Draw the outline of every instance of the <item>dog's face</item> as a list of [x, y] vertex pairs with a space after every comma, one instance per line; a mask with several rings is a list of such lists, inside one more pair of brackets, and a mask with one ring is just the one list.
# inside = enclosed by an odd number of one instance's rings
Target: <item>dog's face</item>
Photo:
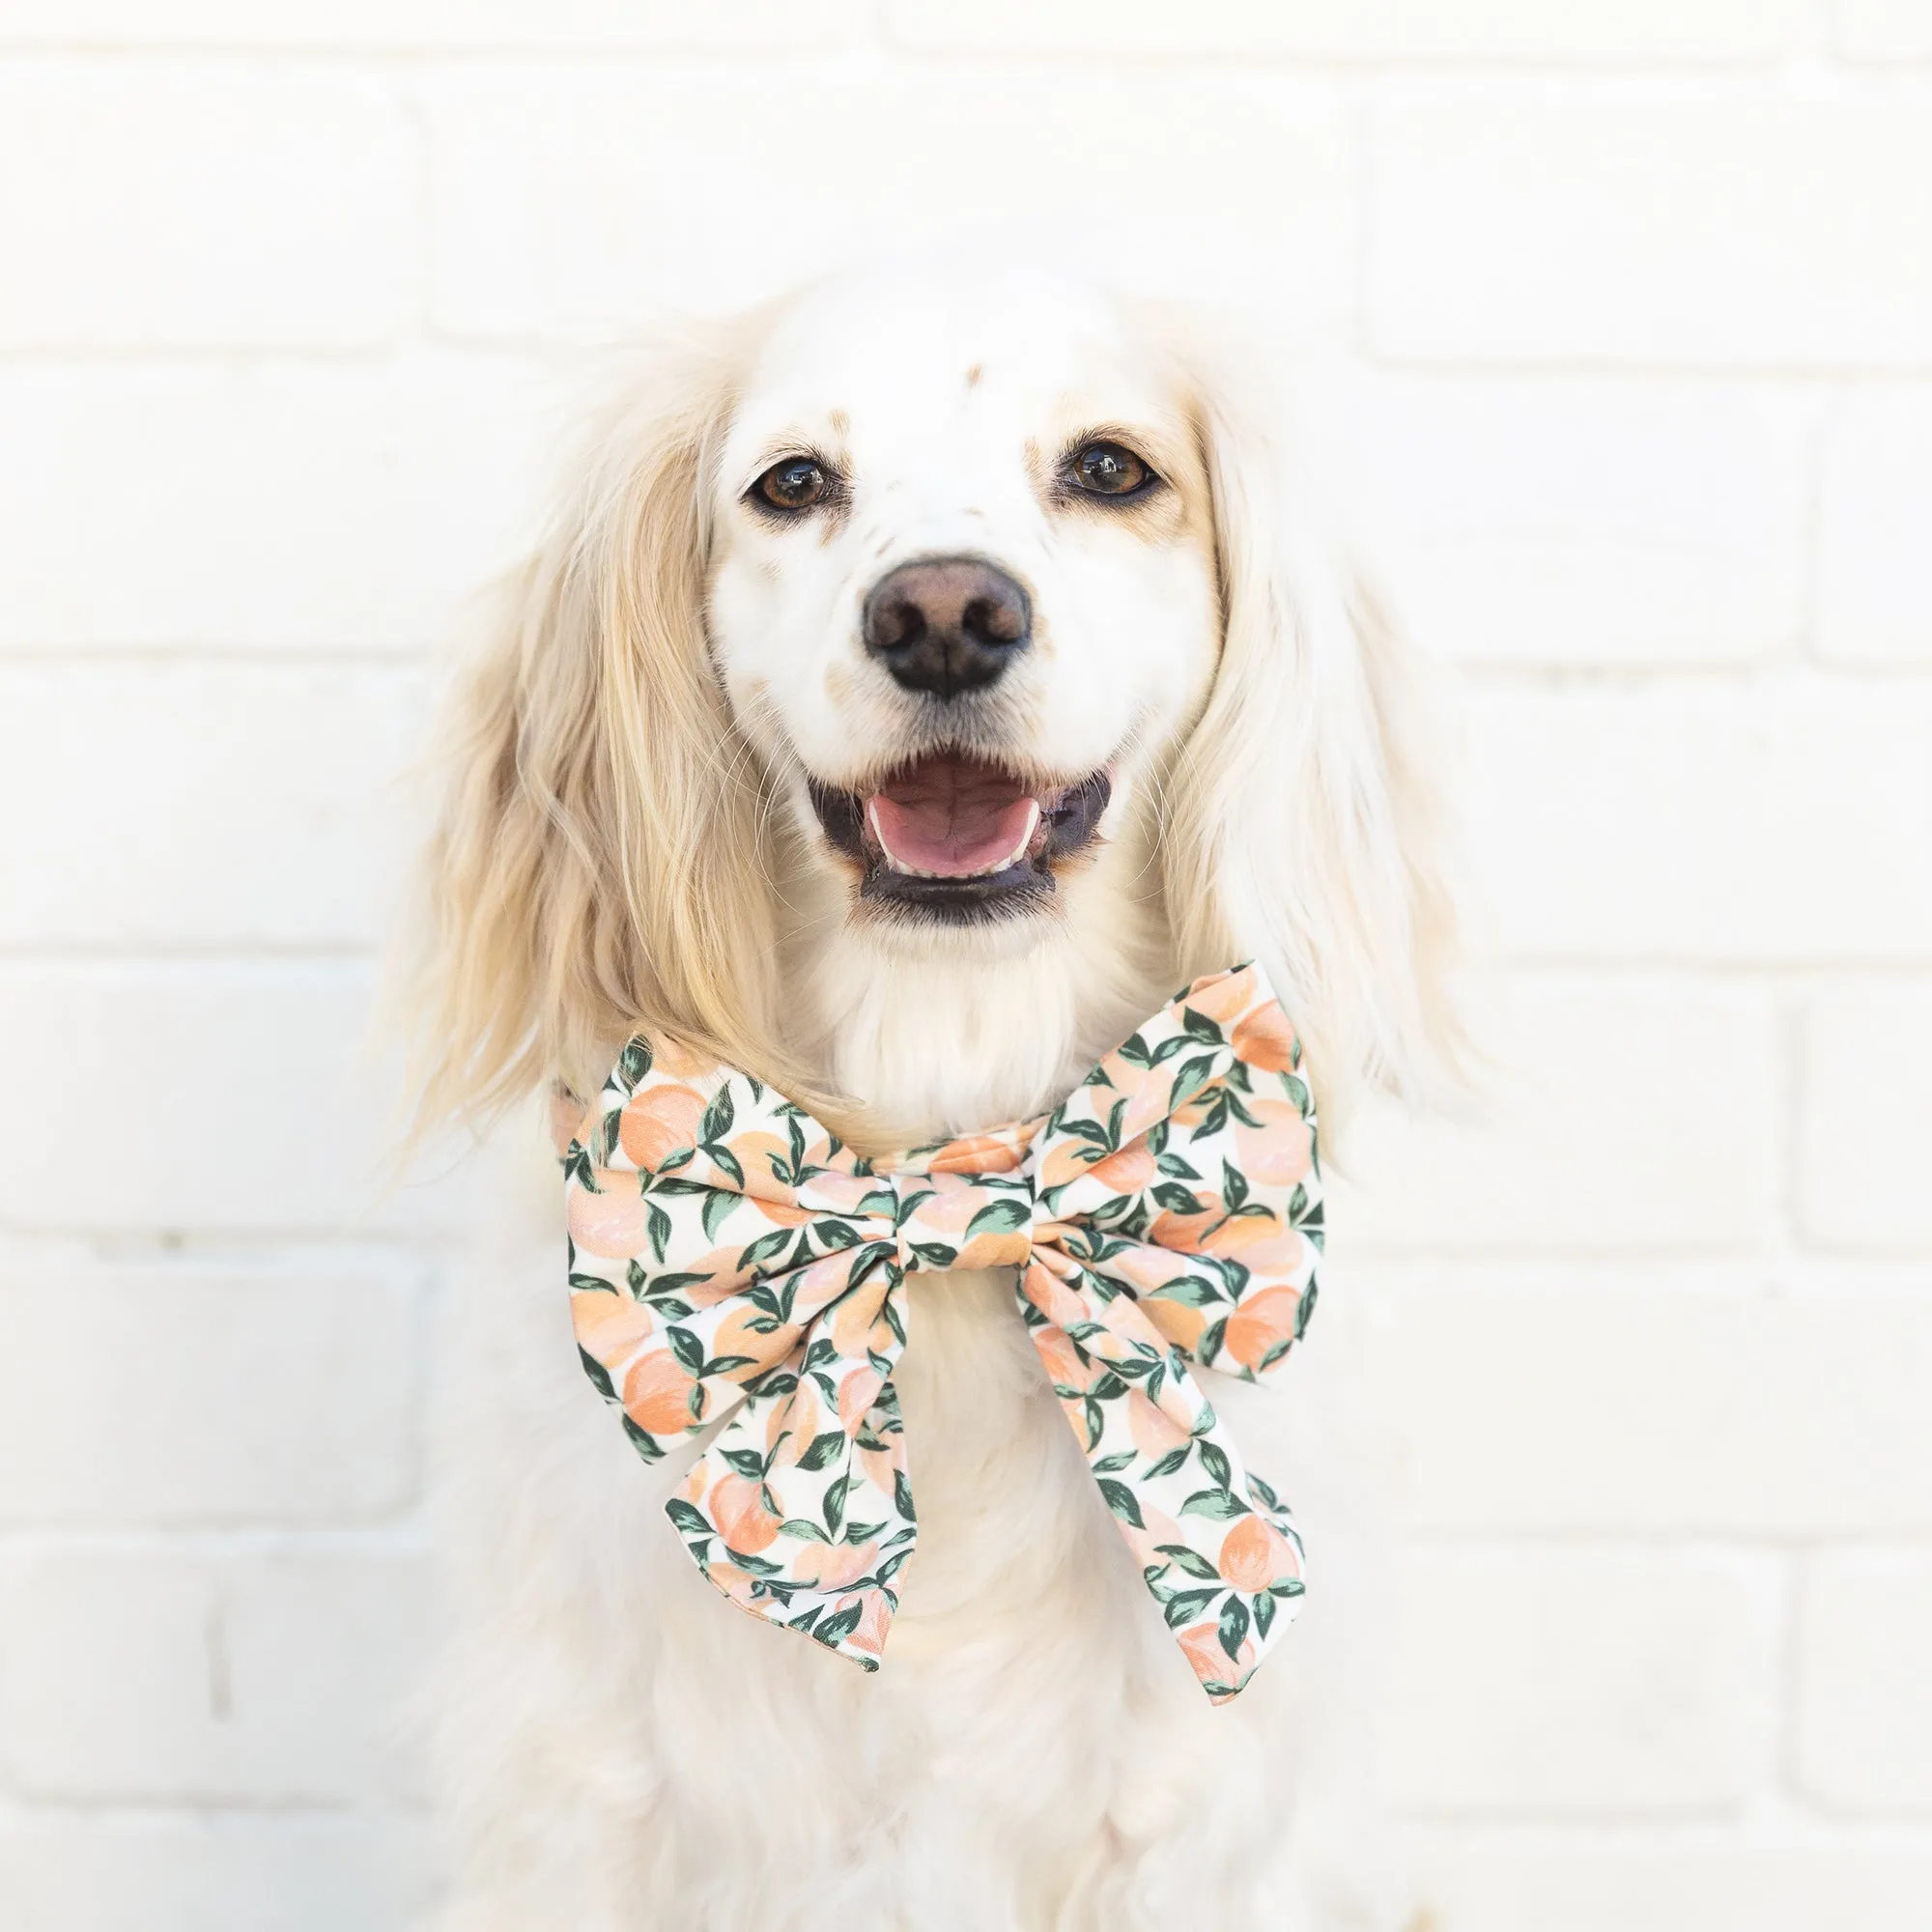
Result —
[[808, 296], [778, 321], [749, 374], [715, 463], [708, 623], [718, 668], [742, 727], [785, 782], [807, 846], [851, 882], [851, 916], [885, 937], [939, 922], [1017, 929], [1045, 918], [1199, 708], [1211, 678], [1221, 632], [1211, 517], [1200, 438], [1179, 370], [1104, 302], [1045, 279], [961, 274], [942, 284], [884, 278], [837, 284]]

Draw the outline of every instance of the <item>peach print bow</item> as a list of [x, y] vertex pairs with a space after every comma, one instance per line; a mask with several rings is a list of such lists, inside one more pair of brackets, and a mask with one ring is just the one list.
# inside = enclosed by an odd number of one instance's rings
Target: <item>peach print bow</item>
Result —
[[917, 1534], [894, 1370], [906, 1340], [908, 1274], [1013, 1266], [1019, 1312], [1147, 1584], [1210, 1698], [1233, 1696], [1293, 1611], [1303, 1588], [1301, 1540], [1273, 1490], [1249, 1472], [1186, 1362], [1265, 1378], [1301, 1333], [1312, 1308], [1322, 1221], [1310, 1094], [1296, 1038], [1258, 970], [1250, 966], [1198, 980], [1109, 1055], [1051, 1116], [867, 1162], [755, 1078], [699, 1059], [669, 1039], [633, 1038], [565, 1154], [573, 1320], [584, 1366], [643, 1456], [656, 1461], [677, 1437], [724, 1422], [666, 1507], [700, 1569], [734, 1603], [875, 1669]]

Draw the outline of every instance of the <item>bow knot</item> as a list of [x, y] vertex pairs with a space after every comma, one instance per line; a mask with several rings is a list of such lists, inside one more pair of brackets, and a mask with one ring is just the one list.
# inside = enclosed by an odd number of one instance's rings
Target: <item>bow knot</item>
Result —
[[1050, 1116], [867, 1162], [784, 1097], [668, 1039], [633, 1038], [565, 1153], [573, 1317], [584, 1365], [647, 1460], [694, 1430], [724, 1425], [666, 1507], [701, 1569], [734, 1602], [875, 1668], [917, 1531], [893, 1372], [906, 1341], [906, 1278], [950, 1269], [1014, 1268], [1019, 1312], [1150, 1590], [1210, 1697], [1236, 1692], [1302, 1594], [1300, 1540], [1284, 1505], [1242, 1460], [1186, 1366], [1189, 1359], [1256, 1379], [1269, 1375], [1306, 1326], [1322, 1230], [1312, 1103], [1297, 1041], [1256, 968], [1198, 980], [1109, 1055]]

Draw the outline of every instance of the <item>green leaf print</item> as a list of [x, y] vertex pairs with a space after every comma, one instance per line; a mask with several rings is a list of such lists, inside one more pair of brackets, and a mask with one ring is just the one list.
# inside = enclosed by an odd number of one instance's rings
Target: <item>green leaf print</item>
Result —
[[672, 1498], [665, 1505], [667, 1514], [684, 1535], [708, 1538], [714, 1534], [713, 1526], [696, 1506], [679, 1498]]
[[705, 1191], [707, 1195], [702, 1209], [702, 1223], [706, 1239], [717, 1242], [723, 1225], [741, 1202], [742, 1197], [721, 1189]]
[[1170, 1558], [1174, 1565], [1195, 1578], [1219, 1582], [1219, 1573], [1213, 1564], [1188, 1546], [1164, 1544], [1156, 1547], [1158, 1552]]
[[1111, 1511], [1116, 1517], [1137, 1528], [1145, 1528], [1145, 1520], [1133, 1492], [1124, 1485], [1109, 1477], [1100, 1477], [1097, 1485]]
[[964, 1232], [967, 1242], [980, 1234], [1011, 1232], [1027, 1225], [1033, 1216], [1030, 1202], [1020, 1198], [1003, 1197], [989, 1203], [973, 1215]]
[[697, 1137], [699, 1144], [708, 1146], [722, 1141], [729, 1132], [735, 1119], [735, 1109], [728, 1083], [720, 1089], [703, 1117]]
[[1231, 1660], [1237, 1659], [1243, 1641], [1248, 1632], [1250, 1620], [1248, 1611], [1238, 1596], [1231, 1593], [1221, 1612], [1218, 1634], [1221, 1647]]
[[1218, 1587], [1176, 1592], [1163, 1607], [1163, 1616], [1170, 1629], [1179, 1630], [1194, 1623], [1220, 1591]]
[[606, 1401], [615, 1403], [618, 1399], [609, 1374], [604, 1365], [580, 1347], [579, 1353], [583, 1371]]
[[814, 1472], [824, 1469], [839, 1458], [847, 1443], [847, 1437], [839, 1431], [829, 1431], [816, 1435], [799, 1458], [796, 1466], [803, 1470]]
[[863, 1604], [855, 1604], [844, 1609], [825, 1618], [811, 1634], [821, 1642], [833, 1647], [856, 1629], [863, 1615]]
[[844, 1502], [850, 1481], [849, 1474], [840, 1474], [828, 1487], [823, 1499], [822, 1513], [827, 1528], [836, 1535], [841, 1527]]
[[1208, 1489], [1192, 1493], [1180, 1506], [1179, 1514], [1199, 1516], [1209, 1520], [1226, 1521], [1252, 1513], [1248, 1506], [1230, 1492], [1222, 1489]]

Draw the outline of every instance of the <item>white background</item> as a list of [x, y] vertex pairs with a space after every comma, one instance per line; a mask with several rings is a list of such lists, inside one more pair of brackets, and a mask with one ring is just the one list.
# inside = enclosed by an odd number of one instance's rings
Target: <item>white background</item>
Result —
[[409, 826], [394, 778], [418, 745], [433, 649], [528, 525], [582, 348], [657, 310], [722, 307], [947, 212], [1100, 241], [1122, 280], [1248, 313], [1347, 422], [1362, 528], [1422, 643], [1459, 673], [1470, 846], [1507, 967], [1505, 1095], [1490, 1127], [1368, 1137], [1330, 1281], [1368, 1311], [1368, 1384], [1394, 1441], [1410, 1609], [1394, 1665], [1394, 1768], [1440, 1932], [1910, 1932], [1932, 1908], [1932, 5], [1917, 0], [0, 0], [0, 1918], [26, 1932], [391, 1932], [421, 1896], [420, 1795], [386, 1728], [423, 1648], [423, 1396], [439, 1326], [462, 1315], [431, 1196], [374, 1197], [383, 1123], [356, 1067], [369, 986]]

